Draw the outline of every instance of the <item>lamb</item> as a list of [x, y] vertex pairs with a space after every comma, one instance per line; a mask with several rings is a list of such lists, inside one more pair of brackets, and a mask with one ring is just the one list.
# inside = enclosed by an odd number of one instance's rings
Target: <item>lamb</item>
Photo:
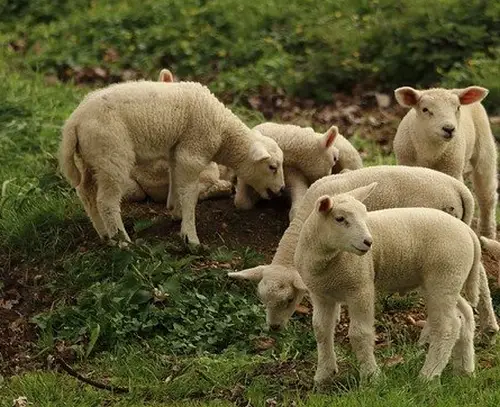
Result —
[[352, 347], [360, 363], [361, 380], [380, 374], [373, 352], [375, 340], [374, 321], [375, 292], [401, 292], [419, 288], [426, 301], [429, 349], [420, 376], [429, 380], [440, 376], [451, 356], [454, 368], [459, 372], [470, 374], [474, 373], [474, 349], [473, 342], [475, 325], [472, 307], [460, 294], [463, 288], [469, 301], [474, 305], [478, 299], [479, 274], [481, 266], [481, 249], [478, 237], [469, 226], [448, 214], [434, 208], [397, 208], [368, 212], [362, 203], [378, 184], [374, 183], [343, 194], [332, 196], [325, 195], [318, 198], [313, 209], [304, 222], [298, 240], [294, 261], [310, 293], [313, 305], [313, 324], [318, 350], [318, 364], [314, 381], [321, 386], [327, 383], [338, 369], [333, 348], [334, 330], [334, 313], [338, 302], [347, 303], [350, 317], [349, 336]]
[[143, 81], [117, 84], [89, 93], [64, 124], [60, 153], [61, 170], [77, 192], [97, 232], [101, 237], [126, 244], [130, 239], [124, 228], [120, 212], [120, 201], [130, 183], [131, 172], [135, 165], [143, 166], [152, 165], [159, 160], [167, 161], [171, 170], [167, 205], [175, 217], [182, 218], [181, 236], [188, 244], [199, 245], [195, 224], [195, 208], [197, 200], [199, 175], [212, 160], [234, 169], [235, 173], [251, 185], [262, 197], [267, 198], [272, 194], [279, 194], [284, 189], [283, 166], [283, 153], [274, 140], [264, 137], [257, 130], [251, 130], [203, 85], [191, 82], [167, 83]]
[[[160, 159], [151, 164], [140, 166], [136, 164], [132, 170], [130, 180], [123, 198], [129, 201], [136, 202], [144, 200], [147, 196], [156, 202], [166, 202], [168, 197], [169, 174], [168, 161]], [[199, 184], [199, 191], [198, 200], [210, 199], [230, 196], [233, 189], [233, 184], [228, 177], [228, 169], [213, 162], [212, 162], [200, 173]], [[166, 69], [162, 69], [159, 75], [158, 81], [168, 83], [174, 82], [174, 77], [170, 70]]]
[[479, 229], [481, 235], [495, 239], [496, 233], [497, 175], [496, 171], [497, 153], [487, 114], [480, 102], [488, 93], [487, 89], [475, 86], [462, 89], [445, 89], [439, 88], [419, 91], [409, 87], [395, 89], [395, 97], [401, 106], [412, 108], [401, 121], [394, 140], [394, 149], [398, 164], [428, 167], [443, 172], [463, 181], [464, 173], [472, 170], [473, 184], [480, 212]]
[[[303, 195], [310, 184], [322, 177], [330, 174], [333, 168], [337, 168], [339, 163], [345, 168], [357, 169], [362, 167], [361, 158], [354, 148], [338, 131], [337, 127], [333, 126], [323, 135], [316, 133], [311, 127], [305, 128], [294, 125], [273, 123], [269, 122], [257, 125], [254, 129], [276, 141], [284, 153], [284, 166], [285, 184], [291, 196], [291, 207], [289, 215], [291, 221]], [[240, 209], [251, 209], [260, 197], [240, 178], [236, 184], [235, 206]]]
[[[488, 253], [493, 256], [496, 260], [500, 260], [500, 243], [494, 240], [481, 236], [480, 239], [481, 247]], [[499, 287], [500, 285], [500, 268], [499, 268], [497, 276], [497, 283]]]
[[[266, 321], [271, 330], [279, 330], [285, 327], [295, 308], [306, 293], [307, 289], [294, 265], [293, 260], [302, 223], [309, 215], [316, 200], [323, 195], [333, 195], [347, 192], [353, 189], [367, 185], [373, 182], [379, 182], [378, 186], [364, 203], [369, 210], [376, 210], [399, 207], [429, 207], [443, 210], [470, 225], [474, 210], [474, 202], [472, 194], [464, 184], [448, 175], [427, 168], [400, 166], [376, 166], [325, 177], [314, 183], [307, 192], [296, 216], [283, 235], [271, 264], [229, 273], [230, 278], [246, 279], [258, 282], [258, 294], [266, 308]], [[485, 270], [481, 267], [480, 276], [480, 297], [478, 307], [480, 330], [488, 335], [498, 332], [499, 328], [493, 308]], [[337, 317], [341, 311], [338, 306]]]

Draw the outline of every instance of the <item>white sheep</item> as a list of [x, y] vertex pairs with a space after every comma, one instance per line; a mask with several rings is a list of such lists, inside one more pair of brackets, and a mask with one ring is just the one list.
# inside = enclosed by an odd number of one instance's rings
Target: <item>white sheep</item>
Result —
[[295, 264], [309, 290], [313, 305], [313, 326], [317, 342], [318, 360], [315, 381], [318, 385], [325, 385], [338, 370], [333, 346], [335, 325], [334, 318], [338, 303], [347, 303], [350, 318], [349, 339], [359, 362], [361, 379], [378, 375], [379, 369], [374, 356], [375, 333], [374, 326], [375, 292], [404, 292], [418, 288], [425, 299], [428, 317], [426, 325], [428, 332], [429, 350], [420, 374], [425, 380], [439, 377], [453, 353], [453, 366], [459, 372], [470, 374], [474, 373], [474, 349], [473, 342], [475, 325], [472, 307], [461, 295], [462, 289], [472, 304], [477, 303], [481, 257], [481, 250], [478, 238], [468, 225], [442, 211], [431, 208], [399, 208], [368, 212], [362, 203], [377, 184], [373, 183], [344, 194], [320, 197], [302, 226], [294, 258]]
[[[353, 189], [367, 185], [373, 182], [378, 182], [378, 186], [364, 203], [369, 210], [376, 210], [399, 207], [427, 207], [440, 209], [451, 214], [469, 225], [474, 211], [474, 202], [472, 194], [464, 184], [448, 175], [427, 168], [400, 166], [375, 166], [361, 169], [323, 178], [312, 185], [305, 195], [296, 216], [283, 235], [271, 264], [229, 273], [232, 278], [252, 280], [258, 282], [258, 294], [266, 308], [266, 318], [268, 326], [274, 331], [285, 327], [289, 319], [307, 291], [307, 289], [294, 265], [293, 260], [302, 223], [310, 213], [315, 202], [321, 195], [333, 195], [347, 192]], [[496, 333], [499, 329], [492, 303], [486, 273], [482, 267], [480, 278], [480, 295], [478, 310], [481, 331], [488, 335]], [[340, 311], [340, 306], [337, 311], [338, 316]]]
[[[349, 142], [340, 135], [336, 126], [332, 126], [323, 134], [318, 134], [311, 127], [305, 128], [294, 125], [272, 123], [268, 122], [257, 125], [253, 128], [262, 134], [275, 140], [283, 151], [284, 155], [284, 170], [285, 184], [291, 196], [291, 207], [289, 215], [291, 221], [303, 195], [308, 186], [320, 178], [330, 174], [332, 170], [342, 158], [342, 152], [336, 146], [339, 136], [344, 139], [339, 143], [346, 150], [346, 157], [342, 163], [355, 168], [361, 167], [359, 155]], [[253, 208], [259, 197], [242, 179], [238, 179], [236, 185], [235, 206], [240, 209], [249, 209]]]
[[195, 223], [195, 210], [198, 194], [198, 181], [200, 174], [212, 160], [234, 169], [237, 175], [244, 179], [265, 199], [271, 194], [279, 194], [284, 188], [282, 163], [283, 153], [274, 140], [264, 137], [257, 130], [251, 130], [203, 85], [191, 82], [165, 83], [144, 81], [118, 84], [90, 93], [75, 110], [64, 125], [60, 153], [60, 164], [63, 173], [76, 189], [99, 236], [126, 242], [130, 241], [122, 222], [119, 203], [130, 184], [130, 178], [134, 165], [148, 165], [162, 159], [167, 161], [170, 169], [169, 192], [167, 206], [173, 210], [173, 216], [182, 218], [181, 235], [189, 244], [199, 244]]
[[[130, 201], [143, 201], [148, 195], [154, 202], [166, 202], [168, 197], [169, 171], [167, 160], [159, 159], [156, 162], [143, 165], [136, 164], [132, 170], [129, 182], [126, 189], [123, 199]], [[232, 194], [233, 185], [231, 181], [228, 177], [230, 171], [225, 167], [212, 162], [200, 173], [199, 184], [199, 191], [198, 200], [202, 200], [223, 197], [228, 197]], [[161, 69], [159, 76], [158, 81], [168, 83], [174, 82], [174, 77], [170, 70], [166, 69]]]
[[480, 102], [488, 93], [487, 89], [475, 86], [462, 89], [432, 89], [419, 91], [409, 87], [395, 89], [395, 96], [400, 105], [411, 108], [400, 123], [394, 141], [394, 149], [398, 164], [428, 167], [448, 174], [462, 181], [464, 173], [472, 170], [472, 178], [480, 212], [479, 229], [480, 234], [494, 239], [496, 235], [497, 172], [497, 153], [487, 114]]

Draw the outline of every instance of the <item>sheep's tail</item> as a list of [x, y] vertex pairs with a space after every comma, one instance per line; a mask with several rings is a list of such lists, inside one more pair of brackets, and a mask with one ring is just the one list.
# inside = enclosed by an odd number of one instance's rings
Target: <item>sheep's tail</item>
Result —
[[460, 181], [460, 189], [459, 193], [461, 198], [463, 211], [461, 220], [465, 223], [470, 226], [473, 218], [475, 205], [474, 198], [472, 194], [465, 184]]
[[63, 131], [63, 135], [59, 152], [59, 159], [60, 169], [73, 187], [77, 187], [81, 181], [81, 174], [75, 162], [75, 156], [78, 152], [78, 140], [77, 127], [68, 121], [64, 126]]
[[465, 296], [471, 305], [475, 307], [478, 303], [479, 299], [479, 293], [480, 277], [481, 269], [483, 266], [481, 262], [481, 248], [480, 243], [477, 237], [471, 229], [470, 234], [474, 244], [474, 255], [473, 264], [464, 285], [464, 290]]
[[[495, 240], [487, 238], [483, 236], [482, 236], [478, 239], [480, 239], [480, 243], [482, 248], [488, 253], [494, 257], [498, 260], [500, 260], [500, 243]], [[499, 263], [497, 274], [497, 282], [500, 287], [500, 265]]]

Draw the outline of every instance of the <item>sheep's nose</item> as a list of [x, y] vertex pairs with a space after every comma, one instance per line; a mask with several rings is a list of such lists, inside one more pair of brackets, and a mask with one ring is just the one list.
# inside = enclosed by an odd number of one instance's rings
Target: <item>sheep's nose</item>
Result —
[[371, 238], [370, 239], [366, 238], [366, 240], [365, 238], [363, 242], [367, 247], [371, 247], [371, 246], [373, 242]]
[[446, 125], [442, 127], [443, 131], [445, 131], [450, 137], [452, 134], [455, 130], [455, 126], [451, 125]]
[[271, 326], [269, 327], [271, 331], [276, 332], [280, 330], [281, 328], [282, 327], [278, 324], [271, 324], [273, 325], [269, 325]]

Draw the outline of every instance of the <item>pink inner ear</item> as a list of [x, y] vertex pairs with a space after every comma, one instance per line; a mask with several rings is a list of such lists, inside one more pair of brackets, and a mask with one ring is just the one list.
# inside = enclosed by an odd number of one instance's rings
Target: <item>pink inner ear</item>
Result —
[[329, 211], [331, 207], [331, 203], [330, 199], [326, 198], [320, 202], [319, 208], [319, 212], [327, 212]]
[[414, 91], [410, 90], [405, 90], [403, 93], [403, 97], [405, 104], [409, 106], [413, 106], [417, 104], [418, 103], [418, 99], [417, 95]]
[[337, 135], [337, 133], [336, 132], [332, 130], [328, 135], [326, 142], [326, 148], [329, 148], [334, 142]]
[[471, 88], [460, 96], [459, 99], [461, 104], [465, 105], [477, 102], [478, 101], [483, 97], [483, 91], [479, 89], [475, 88]]

